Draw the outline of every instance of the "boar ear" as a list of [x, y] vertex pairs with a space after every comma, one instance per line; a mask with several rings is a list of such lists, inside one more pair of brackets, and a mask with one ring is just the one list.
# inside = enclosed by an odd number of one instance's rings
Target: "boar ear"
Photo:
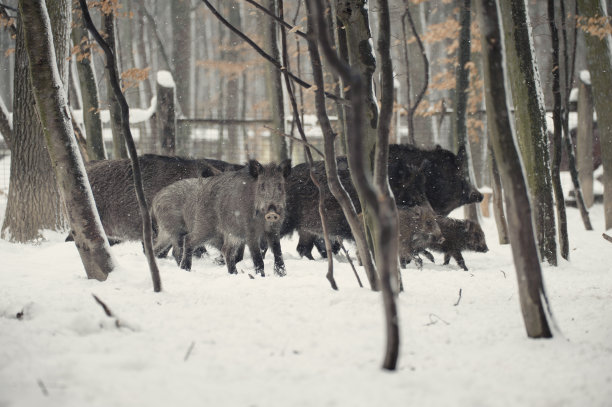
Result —
[[283, 160], [280, 164], [280, 167], [282, 171], [283, 177], [286, 178], [290, 175], [291, 171], [291, 159], [285, 159], [287, 160]]
[[465, 228], [465, 232], [469, 232], [471, 228], [471, 222], [468, 220], [466, 220], [464, 230]]
[[253, 178], [257, 178], [259, 174], [263, 173], [263, 167], [258, 161], [253, 159], [248, 162], [249, 173]]

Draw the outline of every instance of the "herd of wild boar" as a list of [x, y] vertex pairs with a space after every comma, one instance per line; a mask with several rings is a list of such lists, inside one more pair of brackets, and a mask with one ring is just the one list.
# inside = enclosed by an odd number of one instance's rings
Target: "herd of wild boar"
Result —
[[[191, 159], [147, 154], [139, 157], [145, 195], [150, 208], [154, 231], [154, 252], [159, 257], [166, 256], [170, 251], [182, 269], [190, 270], [194, 253], [203, 253], [208, 245], [220, 250], [230, 273], [236, 273], [236, 263], [242, 260], [245, 246], [248, 246], [256, 272], [264, 275], [263, 253], [269, 248], [274, 256], [274, 272], [278, 275], [286, 274], [279, 240], [297, 231], [299, 238], [297, 250], [300, 255], [312, 259], [312, 250], [316, 247], [322, 256], [326, 256], [318, 205], [319, 192], [310, 178], [308, 163], [291, 166], [289, 159], [277, 164], [262, 165], [254, 159], [243, 165], [208, 159]], [[391, 145], [389, 152], [389, 184], [397, 202], [400, 230], [400, 263], [403, 267], [412, 260], [421, 265], [420, 253], [433, 261], [430, 250], [444, 253], [446, 265], [452, 256], [460, 267], [467, 270], [461, 250], [488, 251], [481, 226], [469, 221], [447, 218], [452, 210], [462, 205], [482, 201], [482, 195], [462, 176], [464, 163], [460, 157], [440, 147], [426, 150], [407, 145]], [[142, 240], [142, 224], [133, 184], [131, 163], [128, 159], [92, 161], [86, 167], [100, 219], [111, 244], [126, 240]], [[334, 242], [333, 249], [337, 250], [342, 240], [353, 239], [349, 226], [339, 205], [329, 190], [323, 162], [315, 162], [313, 170], [322, 187], [324, 208], [330, 236]], [[357, 212], [361, 211], [355, 188], [351, 182], [346, 157], [337, 160], [340, 180], [351, 197]]]

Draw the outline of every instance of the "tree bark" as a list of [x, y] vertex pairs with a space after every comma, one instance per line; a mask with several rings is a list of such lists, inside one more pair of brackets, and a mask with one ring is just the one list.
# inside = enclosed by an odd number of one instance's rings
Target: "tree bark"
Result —
[[[601, 38], [584, 32], [587, 48], [587, 64], [591, 75], [591, 79], [595, 109], [597, 114], [597, 124], [600, 140], [603, 170], [605, 229], [612, 229], [612, 105], [610, 101], [612, 97], [612, 62], [611, 39], [609, 34], [604, 34]], [[578, 0], [580, 15], [590, 19], [596, 19], [607, 15], [600, 0]]]
[[[276, 70], [267, 69], [265, 78], [267, 91], [267, 96], [269, 103], [271, 116], [273, 120], [272, 127], [284, 133], [284, 119], [285, 115], [284, 110], [282, 82], [280, 72]], [[280, 55], [277, 37], [277, 24], [271, 23], [266, 15], [261, 17], [267, 21], [263, 24], [264, 30], [264, 50], [277, 61], [280, 61]], [[286, 139], [280, 135], [271, 134], [270, 152], [272, 161], [280, 162], [288, 157]], [[262, 3], [268, 10], [276, 15], [277, 5], [277, 0], [267, 0]]]
[[492, 186], [493, 193], [492, 196], [492, 206], [498, 232], [498, 237], [500, 245], [509, 244], [508, 227], [504, 207], [504, 201], [502, 185], [497, 163], [490, 141], [488, 147], [489, 149], [489, 164], [491, 172]]
[[172, 51], [173, 75], [176, 85], [176, 94], [179, 110], [184, 116], [193, 117], [192, 101], [190, 99], [190, 91], [192, 85], [190, 81], [191, 51], [191, 20], [190, 16], [191, 6], [191, 0], [174, 0], [170, 2], [172, 22]]
[[9, 149], [11, 149], [11, 142], [13, 135], [13, 127], [9, 119], [9, 112], [1, 96], [0, 99], [0, 134], [2, 134], [4, 140]]
[[87, 150], [89, 158], [93, 160], [106, 159], [106, 152], [102, 132], [102, 124], [100, 116], [100, 109], [96, 75], [95, 74], [93, 57], [90, 46], [91, 44], [88, 33], [83, 23], [80, 11], [74, 12], [74, 23], [72, 29], [72, 39], [74, 46], [78, 46], [79, 50], [77, 56], [77, 69], [81, 90], [83, 118], [87, 142]]
[[[14, 85], [14, 94], [13, 139], [11, 143], [11, 162], [9, 192], [4, 222], [2, 228], [2, 238], [21, 243], [41, 239], [43, 229], [62, 230], [67, 226], [64, 207], [59, 191], [39, 119], [32, 90], [30, 70], [24, 39], [23, 24], [19, 19], [16, 46]], [[53, 33], [53, 40], [61, 80], [66, 84], [69, 45], [70, 5], [69, 0], [48, 0], [48, 7]]]
[[161, 143], [161, 153], [165, 155], [174, 156], [176, 152], [176, 140], [177, 126], [175, 106], [176, 96], [175, 98], [176, 87], [172, 77], [169, 71], [157, 71], [157, 107], [156, 114], [157, 128], [162, 136]]
[[584, 203], [587, 208], [591, 207], [594, 201], [593, 190], [593, 171], [594, 167], [593, 160], [593, 103], [591, 85], [580, 81], [578, 88], [578, 119], [576, 153], [577, 169], [584, 199]]
[[[110, 248], [95, 208], [94, 198], [89, 185], [81, 156], [79, 155], [69, 116], [66, 93], [62, 84], [56, 62], [49, 17], [44, 0], [19, 0], [20, 14], [23, 22], [25, 42], [29, 58], [30, 72], [37, 110], [43, 125], [45, 139], [62, 197], [65, 203], [76, 246], [81, 257], [88, 278], [104, 281], [114, 267], [114, 263], [110, 252]], [[69, 24], [63, 29], [68, 31]]]
[[541, 257], [553, 265], [557, 265], [556, 235], [548, 143], [542, 93], [537, 64], [533, 53], [532, 34], [524, 0], [509, 0], [500, 2], [500, 10], [503, 22], [505, 36], [504, 40], [507, 64], [512, 92], [512, 98], [515, 109], [515, 120], [518, 141], [526, 172], [528, 185], [533, 206], [534, 220]]
[[[226, 98], [224, 118], [232, 120], [238, 118], [239, 98], [239, 88], [240, 72], [232, 70], [227, 79], [225, 99]], [[227, 157], [230, 162], [239, 162], [242, 145], [240, 138], [239, 127], [234, 125], [229, 125], [227, 130], [230, 149], [227, 153]], [[228, 41], [228, 49], [225, 53], [225, 60], [232, 63], [237, 69], [241, 57], [241, 53], [238, 48], [241, 43], [239, 37], [230, 31]], [[225, 3], [229, 9], [229, 22], [237, 28], [242, 29], [240, 5], [234, 0]], [[277, 25], [275, 23], [271, 23], [272, 27]], [[278, 137], [273, 134], [273, 138]], [[285, 130], [282, 126], [280, 129]]]
[[552, 338], [552, 333], [549, 327], [544, 306], [547, 301], [544, 289], [541, 271], [531, 217], [530, 203], [517, 149], [514, 143], [506, 99], [501, 36], [498, 21], [497, 7], [494, 0], [476, 0], [483, 52], [485, 95], [491, 143], [498, 163], [506, 198], [510, 238], [518, 282], [521, 307], [527, 333], [530, 338]]
[[113, 142], [113, 159], [128, 158], [125, 140], [125, 135], [122, 130], [121, 115], [121, 108], [112, 88], [110, 80], [110, 70], [113, 69], [118, 72], [117, 59], [117, 49], [115, 37], [115, 18], [114, 13], [111, 9], [107, 14], [102, 13], [102, 23], [104, 30], [106, 40], [115, 57], [115, 66], [111, 67], [110, 62], [107, 57], [105, 69], [105, 79], [107, 90], [107, 95]]
[[553, 137], [553, 147], [552, 168], [551, 172], [553, 189], [556, 203], [558, 229], [560, 248], [561, 257], [569, 261], [569, 243], [567, 225], [567, 217], [565, 207], [565, 200], [561, 184], [560, 176], [560, 172], [562, 153], [562, 122], [561, 111], [562, 107], [560, 85], [559, 44], [558, 32], [555, 19], [555, 4], [554, 0], [548, 0], [548, 17], [551, 34], [552, 50], [552, 91], [554, 100], [553, 115], [554, 130]]

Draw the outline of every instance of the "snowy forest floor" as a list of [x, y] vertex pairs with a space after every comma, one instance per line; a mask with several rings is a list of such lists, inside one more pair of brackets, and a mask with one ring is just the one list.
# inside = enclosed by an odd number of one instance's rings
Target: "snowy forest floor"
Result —
[[[561, 261], [559, 267], [543, 266], [546, 289], [558, 328], [552, 341], [527, 339], [521, 312], [510, 246], [499, 246], [493, 218], [482, 220], [490, 250], [487, 254], [464, 252], [468, 273], [452, 263], [444, 267], [439, 253], [434, 265], [425, 260], [421, 271], [412, 264], [403, 272], [405, 290], [398, 298], [401, 348], [398, 370], [390, 373], [381, 369], [385, 337], [381, 294], [359, 288], [347, 261], [334, 262], [339, 291], [331, 290], [325, 277], [327, 262], [300, 259], [295, 250], [297, 238], [282, 240], [288, 276], [281, 278], [272, 275], [272, 255], [265, 258], [267, 278], [255, 277], [249, 255], [238, 265], [239, 275], [228, 275], [225, 267], [214, 263], [215, 254], [194, 261], [192, 272], [181, 271], [171, 259], [159, 260], [164, 292], [154, 293], [140, 242], [126, 243], [111, 248], [118, 266], [106, 282], [88, 281], [74, 244], [64, 242], [65, 233], [47, 232], [45, 241], [38, 244], [13, 244], [0, 239], [0, 407], [20, 406], [406, 406], [612, 406], [612, 244], [602, 239], [603, 212], [600, 204], [590, 210], [595, 231], [585, 232], [577, 209], [568, 208], [571, 262]], [[95, 293], [121, 321], [119, 329], [92, 297]], [[0, 195], [0, 223], [6, 207], [6, 195]], [[363, 282], [368, 284], [362, 269], [358, 268]]]

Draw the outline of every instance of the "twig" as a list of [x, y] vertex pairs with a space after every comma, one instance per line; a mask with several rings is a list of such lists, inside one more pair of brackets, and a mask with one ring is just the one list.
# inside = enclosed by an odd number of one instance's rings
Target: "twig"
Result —
[[454, 305], [454, 306], [458, 306], [461, 300], [462, 296], [462, 291], [461, 287], [459, 291], [459, 295], [458, 299]]
[[602, 236], [604, 239], [610, 242], [612, 242], [612, 237], [611, 237], [605, 233], [603, 233]]
[[506, 278], [506, 273], [502, 270], [499, 271], [503, 274], [504, 278]]
[[105, 303], [101, 300], [94, 294], [92, 294], [92, 295], [97, 303], [102, 307], [105, 313], [108, 317], [113, 318], [115, 317], [112, 312]]
[[295, 26], [293, 26], [277, 16], [269, 10], [263, 6], [253, 0], [244, 0], [248, 3], [252, 5], [269, 16], [277, 22], [282, 26], [287, 29], [291, 32], [295, 33], [301, 37], [306, 39], [307, 37], [305, 33], [301, 31]]
[[41, 390], [44, 396], [49, 396], [49, 393], [45, 385], [42, 380], [43, 379], [37, 379], [37, 383]]
[[186, 362], [190, 356], [193, 349], [195, 345], [195, 343], [196, 342], [192, 341], [185, 355], [184, 360]]
[[[449, 325], [451, 324], [444, 320], [436, 314], [430, 313], [429, 316], [430, 321], [427, 325], [426, 323], [425, 326], [428, 326], [436, 324], [439, 320], [447, 325]], [[438, 319], [434, 320], [434, 317]]]
[[115, 326], [118, 328], [126, 328], [130, 330], [135, 331], [135, 329], [128, 325], [122, 322], [117, 318], [106, 304], [94, 294], [92, 292], [92, 295], [97, 303], [103, 308], [104, 312], [109, 318], [113, 318], [115, 321]]
[[[208, 0], [202, 0], [202, 1], [219, 21], [226, 26], [239, 37], [249, 45], [260, 55], [265, 59], [274, 65], [277, 69], [282, 71], [287, 69], [282, 64], [273, 57], [267, 53], [253, 41], [251, 39], [230, 23], [220, 14]], [[287, 70], [287, 74], [291, 77], [291, 79], [303, 87], [308, 88], [312, 88], [313, 86]], [[325, 92], [326, 97], [343, 104], [350, 104], [347, 100], [327, 92]]]
[[287, 138], [297, 142], [303, 145], [308, 147], [313, 150], [322, 157], [324, 157], [324, 154], [317, 148], [308, 142], [306, 141], [291, 135], [285, 133], [277, 129], [267, 126], [264, 125], [263, 127], [279, 135]]
[[[340, 246], [344, 253], [349, 263], [352, 268], [356, 278], [360, 287], [363, 288], [363, 287], [362, 283], [350, 256], [348, 252], [344, 246], [342, 242], [341, 241]], [[330, 255], [331, 255], [331, 253], [327, 254]]]

